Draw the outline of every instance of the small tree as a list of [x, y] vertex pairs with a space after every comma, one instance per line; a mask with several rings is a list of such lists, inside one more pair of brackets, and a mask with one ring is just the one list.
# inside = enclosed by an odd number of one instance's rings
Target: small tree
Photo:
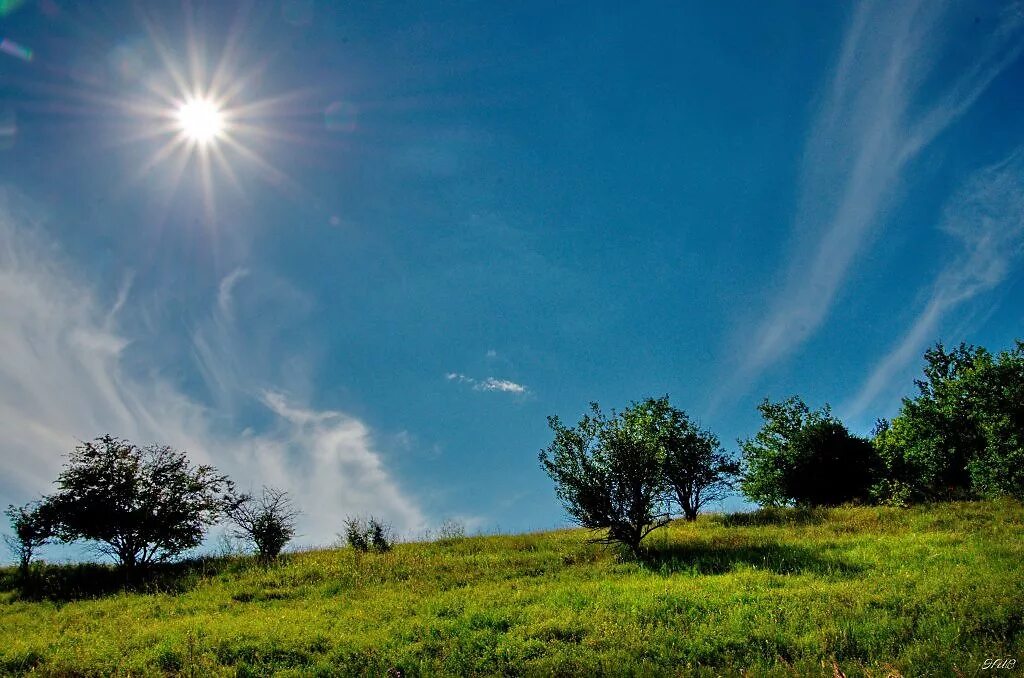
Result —
[[393, 548], [395, 540], [391, 526], [386, 522], [371, 516], [366, 521], [359, 517], [347, 517], [344, 522], [345, 538], [346, 543], [357, 551], [363, 552], [374, 551], [382, 553], [389, 551]]
[[287, 492], [274, 488], [264, 487], [260, 498], [244, 495], [236, 499], [227, 509], [227, 515], [235, 527], [234, 536], [247, 541], [256, 549], [261, 560], [271, 560], [277, 557], [285, 546], [296, 534], [296, 526], [300, 511], [296, 508]]
[[99, 543], [99, 551], [112, 557], [127, 570], [172, 558], [201, 543], [206, 527], [214, 523], [222, 511], [232, 489], [231, 482], [209, 465], [191, 466], [184, 454], [166, 446], [138, 447], [130, 442], [107, 435], [76, 447], [57, 480], [58, 492], [48, 500], [57, 533], [63, 541], [86, 540]]
[[842, 423], [836, 420], [812, 422], [803, 428], [792, 443], [788, 457], [788, 467], [784, 470], [783, 481], [785, 495], [800, 506], [833, 506], [848, 502], [869, 502], [871, 488], [876, 479], [879, 464], [877, 455], [869, 440], [851, 434]]
[[11, 523], [13, 535], [6, 535], [5, 540], [12, 551], [18, 559], [20, 572], [23, 578], [28, 576], [32, 558], [38, 549], [50, 541], [54, 536], [53, 516], [49, 505], [40, 501], [34, 501], [20, 507], [10, 505], [5, 512]]
[[351, 547], [357, 551], [365, 552], [369, 550], [370, 545], [365, 527], [362, 520], [357, 517], [347, 517], [344, 521], [344, 534], [345, 542]]
[[672, 493], [686, 520], [693, 521], [705, 505], [724, 499], [732, 490], [740, 471], [740, 464], [724, 451], [718, 438], [711, 431], [701, 428], [691, 421], [685, 412], [670, 405], [667, 396], [657, 400], [648, 400], [647, 405], [656, 415], [659, 420], [659, 438], [664, 451], [664, 474]]
[[869, 497], [879, 464], [877, 453], [868, 440], [851, 435], [844, 425], [833, 416], [828, 406], [813, 412], [796, 396], [774, 404], [766, 399], [758, 408], [764, 418], [764, 425], [752, 440], [740, 441], [746, 470], [740, 486], [747, 497], [764, 505], [775, 506], [794, 503], [800, 505], [835, 505], [849, 501], [865, 501]]
[[632, 405], [620, 414], [605, 417], [596, 402], [591, 404], [591, 414], [585, 414], [574, 428], [563, 425], [557, 416], [548, 417], [548, 423], [554, 434], [554, 441], [538, 455], [541, 465], [556, 484], [556, 492], [570, 516], [580, 525], [593, 530], [606, 529], [607, 533], [600, 541], [621, 543], [637, 556], [642, 538], [667, 522], [670, 516], [657, 510], [665, 495], [666, 487], [662, 470], [662, 453], [657, 430], [657, 414], [646, 402]]
[[805, 424], [830, 417], [830, 412], [827, 407], [813, 414], [804, 402], [796, 395], [783, 401], [773, 402], [766, 398], [757, 407], [764, 420], [762, 428], [755, 434], [754, 438], [740, 441], [744, 469], [740, 485], [744, 496], [764, 506], [782, 506], [792, 501], [786, 492], [783, 478], [788, 462], [790, 445]]

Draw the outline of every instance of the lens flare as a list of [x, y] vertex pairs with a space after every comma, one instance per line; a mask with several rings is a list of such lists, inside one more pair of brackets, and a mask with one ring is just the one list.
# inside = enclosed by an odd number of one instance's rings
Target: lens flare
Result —
[[209, 143], [220, 136], [224, 126], [223, 114], [213, 102], [203, 99], [192, 99], [181, 105], [177, 112], [177, 119], [181, 130], [187, 138], [201, 144]]

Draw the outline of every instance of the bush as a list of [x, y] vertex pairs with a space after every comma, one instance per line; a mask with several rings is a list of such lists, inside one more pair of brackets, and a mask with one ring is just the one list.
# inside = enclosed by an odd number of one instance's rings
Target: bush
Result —
[[794, 396], [786, 400], [774, 403], [766, 399], [758, 407], [765, 422], [754, 438], [741, 442], [745, 469], [740, 488], [748, 498], [766, 506], [794, 504], [801, 506], [825, 506], [851, 502], [866, 502], [871, 499], [872, 486], [876, 483], [880, 464], [876, 450], [869, 441], [850, 434], [844, 425], [832, 415], [828, 406], [812, 412], [799, 397]]
[[373, 551], [383, 553], [391, 550], [396, 542], [390, 524], [371, 516], [365, 520], [359, 517], [347, 517], [344, 522], [344, 539], [347, 544], [358, 551], [364, 552]]
[[287, 492], [273, 488], [264, 487], [260, 499], [245, 495], [237, 498], [227, 510], [227, 516], [235, 526], [234, 537], [250, 542], [262, 560], [271, 560], [277, 557], [296, 532], [296, 524], [300, 512], [293, 504]]

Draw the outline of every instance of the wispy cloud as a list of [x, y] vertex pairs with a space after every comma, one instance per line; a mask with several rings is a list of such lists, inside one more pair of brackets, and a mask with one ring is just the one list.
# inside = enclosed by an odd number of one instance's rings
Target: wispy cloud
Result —
[[734, 395], [770, 365], [794, 351], [818, 329], [827, 316], [853, 264], [893, 200], [903, 180], [908, 164], [946, 128], [964, 114], [997, 76], [1021, 54], [1024, 11], [1019, 4], [1006, 9], [998, 23], [946, 87], [932, 95], [934, 83], [927, 79], [942, 53], [944, 3], [921, 1], [903, 3], [859, 2], [847, 30], [831, 80], [805, 147], [793, 244], [788, 260], [785, 283], [754, 333], [753, 349], [719, 398]]
[[518, 394], [524, 394], [528, 392], [528, 388], [526, 386], [510, 380], [491, 377], [480, 380], [461, 373], [450, 372], [445, 375], [446, 380], [469, 385], [473, 390], [480, 391], [494, 391]]
[[[364, 423], [346, 413], [313, 409], [268, 387], [257, 394], [267, 415], [259, 430], [238, 432], [230, 412], [213, 409], [185, 391], [151, 360], [145, 339], [125, 337], [117, 318], [131, 310], [126, 283], [111, 312], [98, 298], [90, 281], [69, 273], [74, 267], [54, 254], [53, 244], [30, 226], [19, 208], [13, 210], [9, 194], [0, 189], [0, 430], [4, 431], [4, 445], [0, 447], [0, 503], [21, 502], [49, 489], [65, 455], [80, 440], [109, 432], [141, 442], [167, 443], [184, 450], [197, 462], [211, 463], [231, 475], [244, 490], [267, 484], [287, 488], [307, 511], [299, 528], [306, 543], [332, 542], [346, 513], [373, 513], [392, 521], [400, 531], [421, 530], [426, 522], [415, 498], [403, 491], [387, 468], [378, 438]], [[210, 343], [208, 359], [216, 362], [220, 350], [244, 351], [243, 345], [223, 346]], [[144, 365], [148, 372], [141, 375], [127, 366]]]
[[1020, 148], [1002, 162], [977, 172], [946, 206], [941, 228], [960, 242], [962, 249], [934, 280], [922, 310], [899, 342], [877, 365], [852, 401], [843, 410], [847, 417], [858, 418], [881, 396], [890, 392], [896, 379], [904, 374], [926, 345], [933, 341], [941, 321], [948, 312], [1003, 282], [1020, 261], [1024, 252], [1024, 148]]
[[250, 273], [247, 268], [241, 267], [237, 267], [229, 274], [222, 279], [218, 291], [218, 305], [221, 313], [230, 317], [233, 291], [236, 284]]

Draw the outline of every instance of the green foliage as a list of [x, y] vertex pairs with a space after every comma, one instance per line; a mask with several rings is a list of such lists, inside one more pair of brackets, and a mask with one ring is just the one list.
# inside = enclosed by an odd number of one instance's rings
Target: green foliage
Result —
[[62, 541], [86, 540], [96, 542], [101, 553], [111, 556], [128, 569], [166, 560], [198, 545], [202, 540], [207, 526], [213, 524], [220, 515], [232, 486], [229, 480], [210, 466], [192, 467], [184, 454], [165, 446], [138, 447], [129, 442], [108, 435], [77, 446], [57, 479], [58, 492], [44, 502], [50, 509], [56, 533]]
[[288, 542], [295, 536], [297, 519], [300, 514], [287, 492], [274, 488], [264, 487], [260, 498], [244, 495], [231, 501], [226, 510], [226, 515], [234, 525], [234, 536], [250, 543], [256, 550], [261, 560], [267, 561], [276, 558]]
[[1024, 497], [1024, 343], [1017, 341], [1014, 348], [994, 356], [985, 349], [964, 344], [948, 352], [940, 343], [925, 353], [924, 378], [916, 381], [919, 392], [916, 397], [904, 399], [900, 414], [890, 422], [880, 422], [873, 441], [885, 466], [884, 480], [875, 487], [875, 495], [885, 501], [897, 503], [979, 497], [992, 497], [1004, 494]]
[[671, 492], [686, 520], [694, 520], [705, 505], [724, 499], [731, 491], [740, 471], [740, 464], [724, 451], [718, 438], [711, 431], [701, 428], [691, 420], [685, 412], [670, 405], [667, 396], [657, 400], [648, 399], [645, 404], [657, 419], [656, 429], [663, 452], [663, 473]]
[[758, 406], [764, 420], [762, 428], [753, 438], [741, 442], [745, 469], [740, 488], [748, 498], [766, 506], [780, 506], [791, 504], [806, 506], [827, 506], [868, 500], [880, 466], [875, 448], [866, 440], [850, 434], [844, 425], [833, 416], [828, 406], [812, 412], [799, 397], [794, 396], [779, 402], [772, 402], [766, 399]]
[[5, 535], [5, 540], [12, 552], [18, 559], [20, 571], [23, 577], [27, 577], [32, 558], [36, 551], [54, 538], [54, 518], [51, 505], [47, 502], [35, 501], [20, 507], [9, 505], [5, 513], [11, 524], [13, 535]]
[[579, 525], [592, 530], [608, 530], [601, 541], [622, 544], [636, 554], [643, 537], [667, 522], [669, 514], [657, 510], [664, 499], [667, 487], [663, 472], [663, 454], [658, 428], [660, 412], [652, 400], [634, 404], [618, 415], [613, 409], [610, 417], [604, 416], [597, 403], [591, 403], [591, 413], [583, 416], [575, 427], [566, 427], [557, 416], [548, 417], [548, 423], [554, 434], [553, 442], [538, 455], [541, 465], [556, 484], [556, 492], [567, 512]]
[[[270, 569], [253, 557], [164, 564], [152, 569], [182, 577], [118, 595], [32, 600], [20, 597], [15, 568], [0, 568], [0, 675], [384, 676], [393, 669], [407, 676], [510, 675], [561, 675], [834, 676], [834, 665], [847, 676], [977, 676], [986, 657], [1020, 656], [1024, 633], [1019, 601], [1024, 600], [1024, 506], [1012, 500], [891, 508], [776, 509], [738, 516], [701, 516], [694, 522], [674, 522], [645, 547], [654, 551], [652, 561], [624, 562], [591, 543], [585, 530], [466, 538], [453, 543], [400, 544], [387, 553], [366, 557], [347, 549], [290, 553]], [[106, 575], [114, 586], [119, 579], [113, 568], [45, 565], [45, 581], [76, 577], [79, 587]]]
[[395, 539], [390, 524], [371, 516], [367, 519], [356, 517], [347, 517], [344, 522], [344, 537], [347, 544], [357, 551], [364, 552], [372, 551], [383, 553], [390, 551], [394, 547]]

